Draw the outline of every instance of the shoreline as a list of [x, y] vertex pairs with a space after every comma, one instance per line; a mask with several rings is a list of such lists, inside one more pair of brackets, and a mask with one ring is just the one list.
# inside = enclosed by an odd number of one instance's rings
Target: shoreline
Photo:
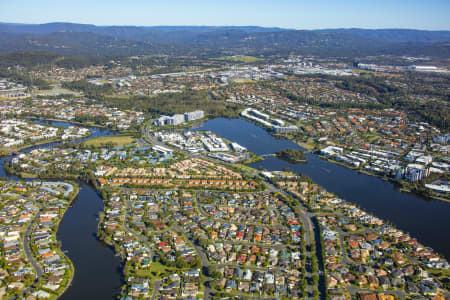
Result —
[[[81, 190], [84, 188], [91, 188], [98, 197], [102, 203], [101, 209], [96, 212], [97, 226], [95, 232], [95, 240], [102, 246], [108, 248], [114, 252], [114, 247], [105, 242], [104, 240], [100, 239], [98, 235], [100, 222], [100, 214], [104, 212], [104, 203], [102, 198], [99, 193], [100, 190], [90, 182], [88, 178], [84, 178], [80, 176], [74, 182], [73, 179], [66, 179], [62, 178], [59, 180], [74, 184], [77, 188], [77, 193], [70, 198], [70, 204], [65, 211], [64, 216], [71, 209], [73, 204], [77, 199]], [[64, 296], [67, 291], [72, 285], [72, 283], [75, 278], [76, 270], [75, 266], [69, 256], [60, 249], [61, 252], [67, 257], [71, 264], [73, 270], [72, 272], [72, 276], [69, 281], [64, 290], [56, 299], [59, 299]], [[119, 265], [120, 273], [120, 281], [121, 286], [124, 282], [123, 277], [123, 262], [121, 257]], [[61, 243], [62, 248], [62, 240], [57, 241]], [[116, 296], [120, 295], [120, 292], [115, 295]], [[58, 227], [58, 234], [59, 232], [59, 225]], [[59, 221], [62, 222], [63, 218]], [[70, 250], [65, 250], [68, 252]]]
[[[62, 174], [55, 176], [48, 176], [40, 178], [38, 174], [32, 174], [16, 172], [7, 168], [5, 159], [12, 156], [13, 153], [29, 149], [41, 145], [48, 148], [53, 143], [61, 143], [63, 140], [59, 138], [57, 139], [47, 140], [31, 145], [25, 145], [19, 149], [16, 149], [6, 154], [0, 155], [2, 166], [5, 172], [4, 180], [10, 180], [13, 176], [17, 178], [16, 181], [21, 181], [29, 179], [41, 181], [55, 181], [66, 182], [70, 184], [74, 187], [74, 191], [65, 197], [60, 196], [68, 201], [67, 205], [60, 219], [57, 221], [55, 233], [55, 240], [61, 243], [61, 239], [58, 239], [58, 234], [60, 230], [60, 226], [66, 215], [72, 207], [78, 196], [81, 190], [81, 185], [85, 184], [91, 186], [98, 195], [98, 187], [89, 184], [89, 178], [86, 178], [80, 174], [69, 176], [61, 176]], [[69, 250], [64, 251], [61, 244], [55, 248], [56, 253], [64, 257], [67, 263], [70, 267], [70, 276], [67, 277], [67, 281], [62, 290], [63, 291], [56, 291], [52, 293], [51, 299], [58, 299], [62, 297], [72, 285], [76, 272], [76, 267], [67, 252]], [[72, 142], [76, 142], [84, 139], [95, 138], [91, 129], [90, 134], [71, 141]], [[97, 238], [97, 241], [103, 245], [109, 246]], [[92, 128], [96, 126], [84, 126], [87, 128]], [[69, 122], [63, 121], [63, 123], [72, 124]], [[103, 204], [100, 211], [104, 210]]]
[[[46, 140], [31, 144], [26, 144], [20, 147], [12, 149], [5, 150], [5, 154], [0, 154], [0, 158], [1, 158], [13, 155], [13, 153], [21, 152], [21, 151], [35, 147], [53, 143], [61, 143], [66, 141], [60, 138], [54, 138], [56, 139], [52, 139]], [[89, 138], [94, 133], [90, 133], [92, 134], [84, 136], [78, 138], [74, 140], [68, 140], [69, 142], [87, 138]]]
[[93, 127], [105, 129], [108, 129], [112, 131], [114, 130], [107, 127], [107, 126], [95, 124], [86, 124], [81, 122], [69, 120], [56, 119], [50, 118], [43, 118], [28, 116], [30, 117], [25, 117], [23, 118], [28, 119], [34, 121], [43, 121], [56, 122], [67, 123], [75, 125], [79, 125], [85, 127]]
[[[278, 139], [283, 139], [288, 140], [301, 147], [304, 151], [316, 156], [331, 163], [336, 164], [341, 166], [358, 172], [366, 175], [376, 177], [383, 180], [383, 181], [387, 181], [395, 185], [400, 185], [396, 180], [389, 177], [385, 177], [379, 174], [353, 167], [341, 162], [336, 161], [327, 157], [321, 155], [314, 151], [314, 147], [309, 147], [305, 148], [301, 142], [297, 142], [293, 139], [286, 138], [281, 135], [272, 134], [274, 133], [268, 127], [262, 126], [256, 122], [250, 119], [240, 117], [239, 119], [241, 119], [253, 124], [265, 130], [270, 135]], [[442, 197], [435, 195], [424, 195], [413, 190], [408, 188], [400, 187], [399, 190], [402, 193], [408, 193], [421, 198], [425, 200], [434, 200], [441, 201], [446, 203], [450, 203], [450, 199]], [[298, 163], [305, 163], [303, 162], [295, 162]], [[280, 160], [282, 158], [276, 157]]]
[[1, 155], [0, 156], [1, 157], [11, 156], [13, 153], [22, 151], [27, 149], [30, 148], [47, 144], [53, 143], [62, 142], [63, 140], [59, 138], [54, 138], [56, 139], [51, 139], [31, 144], [26, 144], [20, 147], [11, 149], [5, 150], [5, 153]]
[[116, 134], [118, 133], [123, 134], [130, 134], [137, 133], [140, 131], [121, 131], [117, 129], [111, 128], [108, 127], [104, 125], [94, 124], [89, 124], [71, 120], [56, 119], [50, 118], [29, 117], [27, 116], [22, 118], [34, 121], [51, 122], [55, 122], [66, 123], [79, 126], [80, 127], [88, 128], [92, 127], [101, 129], [108, 130]]
[[[315, 154], [321, 159], [327, 160], [327, 161], [347, 168], [358, 172], [365, 175], [376, 177], [382, 180], [393, 184], [398, 187], [400, 192], [412, 194], [421, 198], [425, 198], [425, 200], [431, 200], [431, 199], [440, 201], [450, 203], [450, 199], [442, 197], [435, 195], [424, 195], [406, 186], [403, 186], [403, 184], [397, 180], [388, 176], [384, 176], [373, 172], [368, 171], [353, 167], [341, 162], [339, 162], [319, 154]], [[408, 184], [410, 182], [402, 181]]]
[[[73, 203], [79, 195], [80, 189], [79, 185], [77, 183], [68, 181], [68, 183], [72, 184], [74, 187], [74, 194], [70, 197], [68, 198], [69, 202], [69, 204], [65, 210], [61, 218], [58, 222], [57, 226], [57, 230], [55, 234], [55, 238], [56, 238], [59, 231], [60, 224], [62, 221], [65, 215], [72, 206]], [[72, 284], [73, 280], [74, 279], [76, 270], [74, 265], [72, 261], [68, 255], [59, 246], [58, 249], [66, 258], [69, 262], [71, 267], [71, 275], [66, 285], [63, 290], [57, 297], [57, 299], [61, 297], [62, 297], [67, 290]], [[60, 241], [56, 239], [59, 243]]]

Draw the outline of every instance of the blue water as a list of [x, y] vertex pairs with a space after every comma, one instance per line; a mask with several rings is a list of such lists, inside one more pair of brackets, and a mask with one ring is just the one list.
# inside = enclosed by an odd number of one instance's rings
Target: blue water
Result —
[[96, 236], [98, 221], [98, 212], [103, 211], [103, 203], [97, 192], [91, 187], [85, 184], [81, 184], [79, 194], [73, 205], [65, 214], [59, 228], [57, 239], [62, 242], [62, 250], [67, 251], [67, 254], [75, 266], [75, 276], [69, 289], [65, 292], [61, 298], [66, 300], [87, 299], [113, 299], [120, 294], [120, 287], [122, 282], [120, 258], [114, 255], [114, 251], [97, 240]]
[[[292, 164], [274, 157], [267, 158], [263, 161], [249, 165], [255, 168], [262, 168], [272, 171], [287, 168], [299, 174], [305, 174], [312, 178], [315, 182], [344, 199], [358, 205], [364, 210], [392, 223], [397, 227], [411, 234], [426, 246], [430, 246], [445, 257], [450, 258], [450, 204], [436, 200], [424, 199], [415, 195], [399, 192], [393, 184], [376, 177], [358, 173], [357, 171], [326, 161], [311, 153], [307, 153], [308, 159], [307, 163]], [[288, 140], [276, 139], [265, 130], [249, 122], [239, 119], [230, 119], [219, 118], [207, 121], [195, 129], [200, 130], [211, 130], [231, 141], [238, 143], [259, 155], [270, 154], [282, 149], [290, 148], [301, 149], [298, 145]]]
[[[120, 258], [114, 255], [113, 249], [107, 247], [101, 242], [97, 240], [96, 235], [98, 221], [97, 217], [99, 212], [103, 210], [103, 203], [97, 192], [91, 187], [80, 182], [80, 189], [79, 194], [74, 202], [72, 207], [68, 209], [63, 218], [57, 234], [57, 238], [62, 244], [62, 250], [66, 252], [75, 267], [75, 272], [72, 284], [62, 296], [61, 299], [69, 300], [90, 299], [115, 299], [120, 293], [120, 288], [122, 283]], [[109, 130], [94, 127], [89, 128], [93, 134], [89, 137], [70, 142], [74, 143], [86, 140], [94, 137], [115, 135], [115, 133]], [[20, 180], [17, 176], [6, 174], [3, 163], [10, 160], [11, 156], [0, 158], [0, 177], [7, 177], [13, 180]], [[60, 141], [25, 148], [19, 152], [26, 152], [38, 148], [49, 148], [56, 147], [62, 143]], [[72, 124], [60, 122], [48, 122], [39, 121], [37, 122], [62, 127], [72, 126]]]

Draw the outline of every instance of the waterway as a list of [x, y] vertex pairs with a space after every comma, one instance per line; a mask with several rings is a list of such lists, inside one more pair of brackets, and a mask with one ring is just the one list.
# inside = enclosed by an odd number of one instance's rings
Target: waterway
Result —
[[[274, 157], [267, 158], [263, 161], [251, 164], [255, 168], [264, 168], [268, 170], [281, 170], [285, 168], [308, 175], [317, 183], [342, 198], [359, 205], [363, 209], [383, 219], [391, 222], [399, 228], [409, 233], [423, 243], [450, 258], [450, 204], [434, 200], [423, 199], [414, 195], [399, 192], [393, 184], [323, 160], [311, 153], [307, 153], [308, 160], [306, 164], [292, 164]], [[98, 221], [98, 213], [103, 210], [102, 201], [95, 189], [81, 182], [79, 195], [63, 217], [57, 236], [70, 259], [74, 263], [75, 271], [73, 282], [61, 299], [67, 300], [78, 299], [113, 299], [118, 294], [122, 280], [121, 273], [120, 259], [114, 255], [114, 251], [96, 239], [96, 233]], [[228, 119], [218, 118], [206, 122], [195, 129], [211, 130], [232, 141], [239, 143], [258, 155], [271, 154], [281, 149], [293, 148], [302, 149], [297, 144], [287, 140], [276, 139], [261, 128], [241, 119]], [[89, 138], [115, 134], [110, 131], [98, 128], [90, 128], [93, 133]], [[11, 158], [5, 157], [0, 160], [0, 177], [17, 178], [6, 174], [2, 162]], [[60, 143], [50, 143], [20, 150], [24, 152], [35, 148], [56, 147]], [[56, 126], [69, 126], [69, 123], [49, 122]]]
[[[86, 184], [80, 182], [80, 190], [78, 195], [71, 206], [64, 215], [57, 234], [57, 238], [61, 243], [61, 248], [68, 256], [74, 265], [75, 271], [73, 280], [71, 285], [66, 291], [61, 298], [65, 300], [94, 299], [114, 299], [119, 293], [122, 282], [120, 258], [114, 255], [114, 251], [96, 238], [99, 212], [103, 211], [103, 202], [94, 188]], [[74, 143], [96, 137], [114, 135], [112, 131], [105, 129], [94, 127], [89, 127], [92, 133], [91, 136], [71, 142]], [[12, 180], [18, 180], [18, 177], [5, 173], [3, 162], [10, 160], [11, 156], [0, 158], [0, 177], [6, 177]], [[30, 147], [19, 151], [24, 152], [38, 148], [50, 148], [58, 146], [61, 142], [54, 142]], [[43, 121], [34, 121], [37, 123], [43, 123], [56, 126], [63, 127], [71, 126], [71, 124], [63, 122]]]
[[114, 299], [120, 292], [120, 288], [122, 280], [121, 275], [121, 270], [120, 257], [114, 255], [114, 251], [96, 239], [96, 235], [98, 220], [98, 212], [103, 211], [103, 203], [94, 188], [86, 184], [82, 183], [80, 187], [80, 192], [77, 198], [71, 207], [64, 216], [57, 235], [57, 239], [62, 242], [62, 250], [67, 252], [75, 267], [75, 275], [70, 288], [65, 292], [61, 298], [65, 300], [86, 299]]
[[[408, 232], [426, 246], [430, 246], [450, 260], [450, 204], [436, 200], [424, 199], [418, 196], [398, 191], [395, 185], [376, 177], [363, 174], [351, 169], [326, 161], [311, 153], [307, 153], [308, 161], [303, 163], [292, 164], [274, 157], [269, 157], [262, 161], [248, 165], [254, 168], [262, 168], [272, 171], [287, 168], [299, 174], [305, 174], [312, 178], [314, 182], [322, 186], [327, 190], [336, 194], [343, 199], [356, 204], [366, 211], [390, 222], [398, 228]], [[217, 118], [206, 122], [192, 129], [201, 130], [211, 130], [227, 139], [238, 143], [259, 155], [272, 154], [281, 149], [293, 148], [302, 149], [301, 147], [289, 140], [278, 139], [272, 136], [265, 130], [251, 123], [241, 119], [231, 119]]]

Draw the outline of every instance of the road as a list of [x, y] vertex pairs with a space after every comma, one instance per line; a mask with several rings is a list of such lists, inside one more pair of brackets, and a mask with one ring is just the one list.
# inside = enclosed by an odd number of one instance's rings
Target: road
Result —
[[[36, 274], [35, 279], [33, 283], [29, 288], [25, 289], [22, 293], [23, 296], [27, 293], [32, 291], [33, 287], [39, 280], [42, 276], [43, 275], [43, 271], [41, 267], [37, 262], [32, 254], [30, 246], [30, 236], [33, 225], [39, 218], [40, 216], [40, 212], [42, 209], [40, 205], [39, 206], [39, 210], [34, 217], [27, 228], [26, 232], [25, 232], [23, 244], [24, 248], [24, 251], [26, 258], [30, 263], [34, 269]], [[37, 205], [39, 204], [32, 200], [30, 201], [32, 201]]]
[[158, 293], [162, 283], [161, 280], [155, 280], [153, 283], [153, 287], [152, 298], [150, 299], [155, 300], [156, 300], [158, 296]]
[[[312, 266], [312, 259], [311, 248], [312, 242], [318, 243], [319, 241], [311, 240], [311, 236], [316, 237], [318, 233], [317, 229], [312, 221], [314, 215], [306, 211], [306, 208], [302, 204], [301, 200], [293, 195], [289, 194], [284, 191], [277, 188], [269, 182], [266, 181], [264, 182], [270, 191], [274, 193], [278, 193], [286, 197], [291, 196], [298, 201], [298, 207], [300, 208], [295, 208], [295, 213], [299, 216], [305, 230], [305, 235], [304, 237], [306, 245], [306, 264], [305, 268], [306, 272], [305, 276], [306, 276], [308, 284], [307, 286], [308, 298], [312, 298], [313, 292], [315, 288], [312, 283], [313, 282], [311, 266]], [[327, 280], [324, 278], [324, 274], [323, 264], [318, 263], [319, 268], [318, 272], [320, 277], [322, 277], [322, 280]], [[316, 247], [316, 257], [319, 258], [321, 254], [319, 247]], [[319, 290], [320, 293], [319, 287], [317, 287]]]
[[126, 207], [125, 211], [124, 226], [125, 229], [136, 238], [140, 241], [147, 247], [151, 258], [153, 259], [155, 255], [151, 245], [149, 243], [148, 238], [136, 232], [128, 226], [129, 208], [129, 203], [128, 201]]
[[[191, 234], [187, 233], [183, 228], [175, 224], [172, 228], [189, 240], [193, 246], [196, 253], [199, 258], [201, 263], [202, 269], [203, 270], [207, 269], [210, 265], [210, 264], [206, 256], [200, 247], [200, 246], [196, 245]], [[206, 279], [204, 286], [204, 298], [202, 299], [212, 299], [214, 295], [214, 293], [211, 288], [211, 283], [213, 279], [206, 274], [204, 271], [202, 272]]]
[[[294, 196], [297, 200], [299, 204], [300, 209], [295, 209], [295, 213], [299, 216], [302, 223], [305, 229], [305, 234], [304, 238], [306, 245], [306, 266], [305, 266], [307, 282], [307, 288], [308, 298], [312, 298], [314, 289], [311, 269], [309, 269], [312, 265], [311, 247], [312, 243], [311, 236], [318, 236], [317, 230], [314, 226], [312, 220], [314, 215], [306, 211], [305, 207], [301, 203], [301, 201]], [[171, 148], [164, 143], [156, 139], [150, 132], [150, 126], [145, 127], [142, 131], [144, 137], [138, 141], [142, 145], [148, 145], [145, 143], [150, 143], [154, 145], [159, 145], [164, 147]], [[209, 266], [209, 262], [203, 252], [199, 247], [194, 245], [203, 267]], [[287, 196], [289, 195], [285, 192], [277, 188], [268, 182], [264, 182], [271, 192], [277, 193]], [[199, 211], [204, 217], [212, 218], [204, 212], [199, 202], [198, 197], [196, 197], [196, 203]], [[323, 264], [319, 263], [319, 268], [318, 272], [322, 278], [323, 282], [325, 280], [324, 275]], [[212, 294], [210, 289], [205, 286], [205, 299], [208, 299], [208, 294]], [[320, 248], [316, 246], [316, 257], [321, 256]], [[177, 226], [178, 231], [179, 229], [189, 240], [189, 237], [183, 229]], [[257, 172], [249, 172], [250, 175], [257, 176]], [[185, 151], [183, 151], [187, 156], [192, 156], [192, 154]], [[277, 248], [283, 248], [283, 245], [276, 245]], [[241, 241], [236, 243], [242, 243]], [[192, 236], [190, 240], [192, 241]]]
[[43, 274], [43, 273], [42, 269], [33, 256], [31, 252], [30, 243], [30, 236], [33, 225], [40, 216], [40, 213], [38, 212], [30, 223], [25, 233], [24, 240], [24, 249], [25, 255], [27, 259], [35, 270], [36, 272], [36, 279], [39, 279]]
[[[156, 255], [152, 247], [149, 243], [149, 242], [148, 238], [136, 232], [128, 226], [129, 209], [130, 202], [126, 202], [125, 214], [124, 223], [123, 223], [125, 230], [126, 230], [145, 245], [147, 248], [149, 252], [149, 254], [153, 262], [155, 261]], [[157, 299], [159, 292], [159, 290], [162, 284], [161, 280], [155, 280], [154, 282], [153, 280], [153, 285], [152, 300]]]

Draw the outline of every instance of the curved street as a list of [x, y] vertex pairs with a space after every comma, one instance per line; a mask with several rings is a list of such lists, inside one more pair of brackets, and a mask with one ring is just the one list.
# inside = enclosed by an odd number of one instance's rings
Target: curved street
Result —
[[[40, 215], [41, 208], [39, 205], [39, 210], [30, 222], [29, 226], [28, 226], [24, 236], [23, 244], [24, 248], [24, 251], [26, 258], [30, 263], [35, 271], [35, 279], [33, 285], [28, 288], [24, 290], [22, 294], [26, 294], [32, 290], [34, 284], [38, 282], [38, 281], [42, 276], [43, 275], [43, 271], [41, 267], [37, 262], [32, 254], [30, 246], [30, 237], [31, 231], [35, 222], [39, 219]], [[33, 203], [37, 204], [34, 200]]]

